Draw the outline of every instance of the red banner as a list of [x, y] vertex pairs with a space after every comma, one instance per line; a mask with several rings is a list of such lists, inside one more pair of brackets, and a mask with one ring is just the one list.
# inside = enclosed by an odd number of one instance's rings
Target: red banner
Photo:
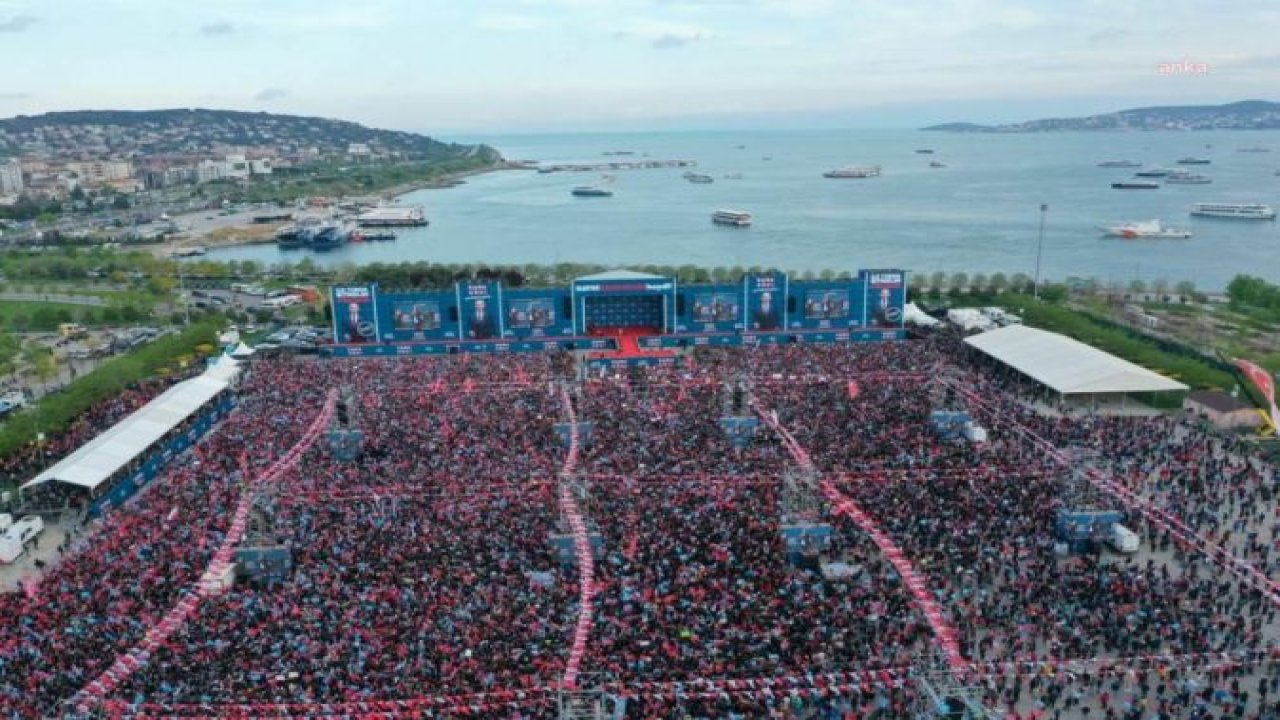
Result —
[[1270, 416], [1273, 427], [1280, 433], [1280, 409], [1277, 409], [1274, 379], [1267, 371], [1256, 364], [1242, 359], [1235, 359], [1234, 363], [1242, 372], [1262, 393], [1265, 401], [1269, 404]]

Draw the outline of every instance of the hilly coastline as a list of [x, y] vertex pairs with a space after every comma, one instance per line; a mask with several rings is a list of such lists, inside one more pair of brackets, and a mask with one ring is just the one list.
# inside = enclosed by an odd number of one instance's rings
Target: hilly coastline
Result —
[[1198, 130], [1280, 130], [1280, 103], [1260, 100], [1247, 100], [1221, 105], [1165, 106], [1128, 109], [1115, 112], [1075, 118], [1047, 118], [1012, 124], [986, 125], [964, 122], [947, 123], [921, 128], [926, 131], [985, 133], [1023, 133], [1067, 131]]
[[209, 109], [165, 109], [144, 111], [90, 110], [48, 113], [0, 120], [0, 156], [28, 153], [54, 157], [79, 155], [122, 157], [211, 153], [230, 147], [272, 147], [284, 152], [309, 152], [318, 156], [349, 154], [354, 147], [369, 155], [416, 161], [427, 161], [457, 157], [492, 156], [496, 161], [498, 153], [487, 146], [445, 143], [417, 133], [370, 128], [353, 122], [316, 117]]

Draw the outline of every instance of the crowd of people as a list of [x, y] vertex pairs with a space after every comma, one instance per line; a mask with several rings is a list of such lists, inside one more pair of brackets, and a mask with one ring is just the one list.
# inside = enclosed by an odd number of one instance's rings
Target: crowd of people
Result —
[[[1054, 529], [1072, 474], [1045, 446], [1069, 449], [1200, 534], [1276, 579], [1280, 566], [1276, 473], [1248, 447], [1181, 418], [1117, 418], [1046, 411], [941, 335], [903, 343], [696, 350], [685, 364], [576, 379], [570, 355], [259, 361], [246, 376], [239, 410], [128, 506], [114, 511], [27, 595], [0, 596], [0, 716], [47, 716], [127, 650], [195, 584], [221, 541], [242, 493], [253, 492], [267, 542], [289, 548], [294, 568], [282, 578], [246, 579], [204, 602], [110, 698], [126, 707], [158, 714], [217, 714], [218, 706], [295, 703], [302, 708], [428, 697], [522, 696], [489, 718], [555, 718], [551, 695], [570, 668], [627, 700], [627, 718], [910, 718], [922, 696], [901, 671], [937, 646], [934, 628], [904, 579], [855, 519], [837, 511], [813, 483], [820, 479], [859, 508], [903, 552], [960, 640], [960, 677], [1011, 719], [1102, 718], [1121, 720], [1279, 717], [1276, 607], [1253, 587], [1135, 512], [1125, 521], [1143, 537], [1141, 555], [1067, 551]], [[589, 631], [583, 657], [569, 657], [581, 606], [578, 568], [559, 496], [566, 468], [588, 489], [578, 500], [596, 548]], [[338, 429], [362, 432], [356, 457], [344, 460], [323, 438], [288, 472], [261, 486], [252, 480], [296, 443], [332, 391], [340, 398]], [[990, 431], [985, 444], [943, 435], [929, 420], [939, 408], [966, 409]], [[830, 531], [819, 552], [799, 560], [783, 536], [798, 524]], [[735, 442], [720, 422], [723, 417], [766, 417], [746, 442]], [[585, 440], [576, 467], [568, 468], [566, 397]], [[801, 448], [815, 475], [770, 425], [774, 419]], [[881, 682], [848, 679], [873, 670]], [[1045, 443], [1030, 446], [1020, 427]]]

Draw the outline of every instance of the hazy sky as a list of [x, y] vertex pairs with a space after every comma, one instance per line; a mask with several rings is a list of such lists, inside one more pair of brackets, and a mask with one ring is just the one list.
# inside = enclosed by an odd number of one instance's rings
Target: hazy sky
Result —
[[[0, 116], [86, 108], [213, 107], [325, 115], [386, 127], [442, 133], [750, 127], [896, 127], [957, 120], [986, 122], [1093, 113], [1138, 105], [1213, 102], [1250, 98], [1280, 99], [1280, 0], [492, 0], [0, 0]], [[1161, 75], [1159, 64], [1189, 61], [1207, 64], [1207, 74]]]

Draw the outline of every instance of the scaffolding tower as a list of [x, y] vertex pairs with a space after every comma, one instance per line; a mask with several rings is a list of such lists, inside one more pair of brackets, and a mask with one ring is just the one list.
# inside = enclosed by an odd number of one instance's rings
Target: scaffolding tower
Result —
[[557, 696], [558, 720], [621, 720], [625, 714], [625, 701], [607, 693], [600, 687], [594, 674], [585, 674], [580, 676], [579, 686], [573, 689], [561, 688]]
[[918, 720], [931, 720], [944, 717], [949, 720], [999, 720], [1000, 715], [985, 708], [981, 700], [984, 694], [981, 688], [964, 684], [951, 668], [947, 658], [939, 648], [921, 654], [917, 659], [913, 673], [917, 690], [915, 706], [912, 717]]

